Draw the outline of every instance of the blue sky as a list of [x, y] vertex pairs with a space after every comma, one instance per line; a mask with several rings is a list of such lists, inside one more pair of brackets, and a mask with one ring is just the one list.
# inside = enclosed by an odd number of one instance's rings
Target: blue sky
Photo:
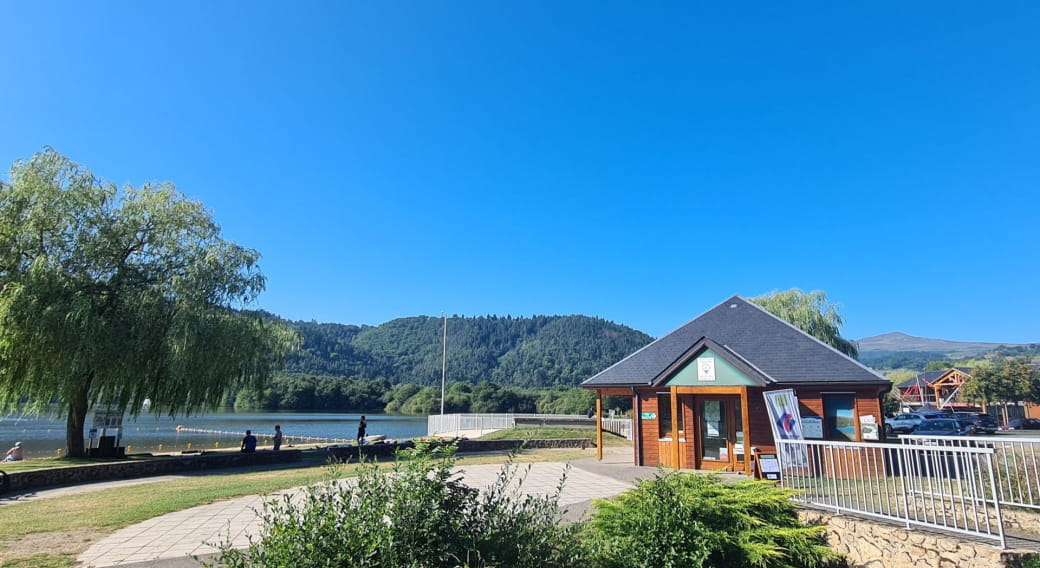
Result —
[[842, 306], [847, 338], [895, 331], [954, 340], [1040, 342], [1038, 183], [1040, 175], [1040, 4], [1026, 2], [745, 3], [475, 2], [192, 2], [0, 2], [5, 27], [0, 37], [0, 168], [49, 145], [115, 183], [171, 182], [212, 209], [227, 238], [260, 251], [268, 286], [258, 306], [292, 319], [374, 324], [417, 314], [594, 314], [659, 336], [736, 293], [748, 297], [783, 288], [821, 289]]

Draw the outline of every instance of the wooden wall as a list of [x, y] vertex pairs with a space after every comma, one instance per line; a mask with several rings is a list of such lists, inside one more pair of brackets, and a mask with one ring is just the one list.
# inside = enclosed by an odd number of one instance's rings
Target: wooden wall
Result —
[[[641, 425], [642, 443], [640, 444], [641, 456], [637, 456], [637, 464], [653, 467], [660, 465], [659, 434], [659, 419], [655, 420], [641, 420]], [[640, 390], [639, 395], [640, 406], [639, 413], [652, 412], [659, 417], [658, 406], [658, 399], [655, 390]], [[636, 414], [636, 419], [641, 415]]]
[[[857, 440], [861, 440], [859, 417], [872, 414], [880, 427], [883, 419], [881, 407], [879, 386], [850, 386], [832, 384], [819, 387], [811, 386], [801, 386], [794, 388], [800, 403], [800, 415], [823, 417], [823, 394], [852, 394], [855, 400], [854, 407]], [[638, 410], [633, 414], [642, 424], [634, 430], [641, 433], [642, 438], [634, 462], [644, 466], [655, 467], [662, 464], [661, 448], [659, 427], [660, 423], [657, 392], [662, 389], [640, 389]], [[749, 428], [744, 442], [764, 453], [774, 453], [776, 449], [763, 393], [765, 389], [750, 387], [748, 392], [749, 418]], [[693, 408], [688, 405], [682, 410], [686, 443], [683, 448], [682, 463], [691, 465], [695, 463], [697, 445], [695, 441], [696, 419]], [[640, 420], [640, 414], [644, 412], [654, 412], [659, 418], [654, 420]], [[670, 432], [663, 435], [670, 437]]]

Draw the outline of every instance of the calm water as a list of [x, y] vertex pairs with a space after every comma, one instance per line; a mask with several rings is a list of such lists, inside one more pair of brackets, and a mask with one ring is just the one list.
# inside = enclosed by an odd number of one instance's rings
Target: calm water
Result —
[[[124, 421], [120, 445], [127, 446], [132, 453], [237, 447], [246, 429], [252, 430], [260, 445], [269, 445], [275, 424], [280, 424], [286, 438], [284, 444], [290, 444], [304, 441], [334, 443], [339, 440], [353, 440], [361, 413], [214, 413], [185, 417], [166, 417], [144, 416]], [[53, 456], [65, 446], [65, 420], [58, 420], [10, 415], [0, 418], [0, 452], [5, 452], [17, 441], [21, 441], [27, 457]], [[426, 435], [427, 417], [366, 414], [368, 424], [367, 435], [383, 434], [389, 438], [412, 438]], [[110, 430], [106, 434], [116, 435], [116, 431]], [[88, 417], [87, 430], [92, 426]]]

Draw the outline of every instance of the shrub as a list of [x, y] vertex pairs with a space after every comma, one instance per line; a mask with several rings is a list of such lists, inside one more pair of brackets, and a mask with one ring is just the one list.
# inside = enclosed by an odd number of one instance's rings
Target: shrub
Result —
[[713, 475], [661, 473], [654, 479], [642, 481], [636, 489], [608, 501], [599, 500], [585, 536], [594, 565], [609, 568], [719, 567], [804, 568], [823, 566], [836, 562], [839, 557], [822, 542], [824, 527], [809, 527], [800, 522], [790, 498], [793, 492], [775, 487], [768, 482], [750, 480], [728, 483]]
[[228, 541], [221, 543], [217, 562], [228, 567], [415, 567], [570, 567], [581, 563], [581, 553], [575, 537], [576, 526], [561, 523], [563, 511], [558, 507], [559, 490], [552, 496], [526, 496], [519, 493], [523, 478], [514, 464], [507, 464], [490, 487], [480, 492], [465, 486], [450, 469], [455, 465], [454, 448], [434, 448], [422, 445], [402, 453], [391, 467], [363, 464], [356, 480], [331, 481], [264, 503], [261, 534], [244, 550], [235, 550]]

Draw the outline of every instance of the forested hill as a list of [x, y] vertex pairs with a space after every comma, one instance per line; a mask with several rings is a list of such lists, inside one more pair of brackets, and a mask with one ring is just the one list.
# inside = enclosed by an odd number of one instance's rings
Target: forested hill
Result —
[[[447, 321], [447, 372], [449, 380], [475, 383], [488, 380], [503, 386], [534, 387], [577, 384], [650, 342], [653, 338], [641, 332], [598, 318], [573, 315], [568, 316], [500, 317], [450, 317]], [[303, 335], [302, 351], [287, 360], [287, 372], [371, 379], [385, 378], [392, 383], [439, 384], [441, 379], [443, 319], [419, 316], [396, 319], [374, 327], [297, 321], [292, 323]]]

